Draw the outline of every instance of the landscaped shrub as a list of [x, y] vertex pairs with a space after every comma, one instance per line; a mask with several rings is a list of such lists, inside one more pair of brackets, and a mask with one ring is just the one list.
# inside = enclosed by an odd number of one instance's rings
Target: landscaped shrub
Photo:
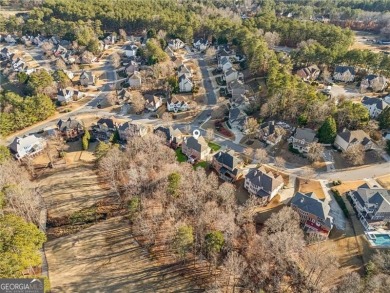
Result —
[[331, 189], [331, 190], [333, 193], [334, 197], [336, 201], [339, 205], [343, 212], [346, 218], [349, 218], [349, 213], [345, 203], [338, 190], [334, 189]]
[[339, 180], [336, 180], [332, 182], [333, 186], [337, 186], [342, 184], [343, 183]]

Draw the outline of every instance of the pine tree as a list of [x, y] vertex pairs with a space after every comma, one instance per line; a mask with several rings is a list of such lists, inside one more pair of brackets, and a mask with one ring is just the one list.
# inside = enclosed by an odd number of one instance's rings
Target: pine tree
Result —
[[336, 122], [334, 118], [330, 116], [325, 121], [318, 131], [319, 139], [320, 142], [323, 143], [329, 143], [327, 144], [333, 143], [337, 134], [337, 129]]

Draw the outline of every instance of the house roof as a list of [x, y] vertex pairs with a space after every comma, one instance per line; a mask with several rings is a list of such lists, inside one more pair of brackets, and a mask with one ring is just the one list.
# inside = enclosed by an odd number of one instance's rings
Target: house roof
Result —
[[365, 96], [362, 100], [362, 104], [367, 105], [365, 106], [370, 106], [375, 105], [377, 109], [382, 110], [384, 110], [389, 104], [383, 99], [379, 98], [369, 97]]
[[133, 44], [129, 44], [131, 45], [127, 45], [125, 46], [125, 50], [130, 50], [128, 51], [136, 50], [139, 48], [135, 45]]
[[118, 98], [121, 99], [131, 99], [131, 94], [129, 90], [128, 92], [128, 90], [124, 88], [120, 90], [117, 94]]
[[192, 82], [191, 81], [186, 74], [183, 74], [179, 76], [178, 81], [180, 83], [184, 82], [185, 83], [190, 83], [192, 86]]
[[351, 131], [347, 130], [338, 134], [338, 136], [348, 143], [355, 143], [359, 142], [365, 145], [371, 141], [368, 135], [362, 130], [357, 130]]
[[153, 131], [155, 132], [159, 131], [163, 132], [166, 136], [167, 141], [168, 140], [170, 140], [173, 138], [181, 138], [183, 134], [182, 133], [179, 128], [174, 129], [172, 126], [168, 127], [163, 127], [161, 126], [157, 128]]
[[83, 71], [80, 75], [80, 79], [84, 79], [88, 80], [89, 83], [93, 83], [94, 81], [94, 76], [91, 71]]
[[315, 140], [316, 133], [314, 130], [307, 128], [297, 128], [296, 132], [295, 133], [294, 138], [300, 140], [304, 140], [308, 143], [314, 142]]
[[220, 62], [223, 66], [224, 65], [228, 63], [231, 63], [228, 57], [226, 56], [222, 56], [220, 60]]
[[234, 80], [230, 82], [229, 81], [228, 87], [232, 90], [244, 90], [246, 89], [244, 83], [240, 80]]
[[28, 136], [19, 137], [15, 137], [11, 144], [9, 146], [10, 150], [14, 153], [18, 154], [21, 157], [25, 156], [30, 148], [35, 145], [40, 145], [43, 141], [43, 139], [38, 137], [34, 135], [26, 135]]
[[178, 73], [181, 74], [191, 74], [191, 70], [184, 64], [181, 64], [178, 68]]
[[348, 71], [353, 75], [355, 75], [355, 68], [351, 66], [339, 66], [339, 65], [335, 67], [335, 73], [340, 73], [342, 74]]
[[72, 95], [73, 94], [73, 90], [69, 88], [65, 89], [59, 89], [57, 93], [58, 96], [62, 96], [64, 97], [68, 95]]
[[185, 98], [182, 96], [175, 95], [171, 95], [168, 99], [168, 103], [171, 104], [183, 104], [187, 103]]
[[357, 190], [353, 192], [356, 198], [362, 206], [364, 206], [368, 209], [374, 209], [378, 212], [383, 212], [390, 213], [390, 194], [388, 190], [380, 188], [372, 188], [366, 184], [362, 185]]
[[114, 121], [112, 120], [114, 119], [104, 118], [100, 118], [97, 122], [98, 125], [104, 125], [104, 124], [109, 128], [114, 129], [115, 127], [116, 126]]
[[277, 126], [275, 126], [275, 121], [267, 121], [269, 122], [265, 122], [260, 125], [260, 129], [264, 131], [265, 132], [267, 132], [267, 135], [272, 135], [274, 133]]
[[145, 128], [146, 130], [146, 126], [140, 124], [128, 122], [128, 121], [119, 126], [118, 129], [120, 131], [129, 131], [129, 130], [133, 132], [139, 132], [144, 130]]
[[236, 168], [237, 166], [241, 161], [241, 160], [234, 155], [234, 151], [220, 151], [213, 156], [215, 160], [216, 160], [220, 163], [227, 166], [228, 167], [232, 170]]
[[145, 94], [144, 97], [146, 101], [149, 105], [154, 106], [161, 100], [161, 97], [157, 97], [159, 96], [149, 94]]
[[208, 145], [204, 138], [201, 136], [197, 137], [199, 138], [197, 139], [192, 136], [185, 139], [184, 142], [187, 147], [196, 151], [201, 152], [208, 148]]
[[68, 129], [77, 129], [82, 127], [82, 124], [76, 119], [72, 119], [70, 116], [67, 120], [63, 120], [61, 119], [57, 122], [57, 126], [60, 131], [65, 131]]
[[141, 75], [139, 71], [134, 71], [129, 77], [129, 79], [135, 79], [139, 80], [141, 79]]
[[233, 67], [231, 67], [225, 72], [225, 76], [228, 76], [237, 72]]
[[250, 181], [252, 185], [257, 186], [255, 187], [260, 187], [256, 195], [263, 197], [267, 197], [268, 196], [277, 188], [282, 184], [285, 183], [280, 175], [276, 177], [274, 175], [271, 171], [267, 173], [264, 167], [260, 167], [259, 169], [250, 169], [248, 173], [245, 178], [246, 181]]
[[309, 77], [313, 74], [320, 71], [320, 70], [317, 65], [311, 65], [311, 66], [303, 68], [297, 71], [297, 75], [301, 77], [301, 78], [305, 78]]
[[314, 215], [326, 223], [332, 224], [333, 218], [329, 214], [331, 209], [329, 201], [327, 200], [322, 201], [317, 198], [314, 192], [305, 193], [297, 192], [294, 196], [291, 201], [291, 205], [293, 205], [304, 212]]

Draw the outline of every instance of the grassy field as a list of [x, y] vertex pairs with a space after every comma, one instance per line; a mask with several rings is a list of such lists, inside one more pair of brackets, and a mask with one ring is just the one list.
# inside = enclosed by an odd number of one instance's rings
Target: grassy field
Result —
[[211, 149], [214, 153], [215, 152], [219, 150], [220, 148], [221, 150], [221, 146], [215, 143], [211, 142], [209, 142], [208, 145]]
[[181, 148], [178, 148], [175, 150], [177, 159], [178, 162], [185, 162], [187, 161], [187, 157], [183, 154]]

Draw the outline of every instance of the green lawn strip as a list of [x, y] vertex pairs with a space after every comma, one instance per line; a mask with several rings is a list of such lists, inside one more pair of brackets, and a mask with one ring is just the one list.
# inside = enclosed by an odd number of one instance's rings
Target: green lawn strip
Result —
[[195, 169], [197, 169], [199, 167], [206, 169], [208, 164], [206, 163], [208, 162], [202, 161], [197, 163], [192, 167]]
[[221, 149], [221, 146], [215, 143], [211, 142], [209, 142], [208, 145], [214, 152], [219, 151], [217, 150]]
[[177, 161], [180, 162], [185, 162], [187, 161], [187, 157], [182, 153], [181, 148], [177, 148], [175, 152], [176, 152]]

